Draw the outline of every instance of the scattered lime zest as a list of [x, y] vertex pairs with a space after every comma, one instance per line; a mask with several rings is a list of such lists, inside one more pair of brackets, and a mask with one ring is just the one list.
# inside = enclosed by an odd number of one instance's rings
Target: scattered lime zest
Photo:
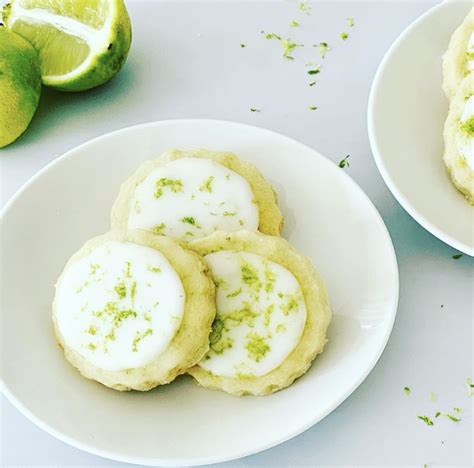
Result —
[[409, 396], [411, 393], [411, 389], [409, 387], [405, 386], [403, 389], [404, 392], [406, 396]]
[[138, 344], [145, 338], [153, 334], [153, 330], [152, 328], [148, 328], [143, 332], [142, 333], [138, 332], [137, 331], [134, 339], [132, 343], [132, 351], [137, 353], [138, 349]]
[[320, 54], [323, 59], [325, 58], [326, 54], [330, 49], [329, 44], [326, 42], [321, 42], [321, 43], [313, 45], [313, 47], [318, 47], [319, 51]]
[[284, 304], [280, 304], [280, 309], [284, 314], [286, 316], [291, 312], [295, 310], [299, 307], [299, 303], [300, 299], [299, 294], [294, 294], [289, 297], [287, 302]]
[[232, 298], [237, 296], [242, 292], [242, 288], [241, 287], [232, 292], [226, 295], [228, 296], [225, 297], [229, 298]]
[[160, 235], [164, 234], [162, 232], [166, 227], [167, 226], [163, 223], [160, 223], [152, 228], [152, 232], [155, 234]]
[[252, 310], [251, 306], [248, 302], [244, 302], [242, 308], [238, 310], [221, 317], [224, 323], [228, 321], [233, 322], [238, 325], [242, 324], [244, 321], [250, 327], [254, 327], [254, 320], [258, 317], [258, 313]]
[[458, 418], [448, 413], [445, 413], [444, 416], [448, 418], [454, 422], [460, 422], [461, 420], [461, 418]]
[[433, 422], [428, 416], [424, 415], [417, 415], [417, 418], [424, 422], [427, 426], [433, 426], [434, 424]]
[[126, 296], [126, 286], [124, 282], [123, 281], [118, 283], [117, 283], [114, 288], [115, 293], [116, 292], [120, 299], [124, 299]]
[[200, 186], [199, 191], [203, 192], [204, 191], [211, 193], [212, 191], [212, 183], [214, 179], [214, 176], [210, 176], [203, 182], [204, 183]]
[[109, 333], [105, 335], [105, 339], [110, 341], [114, 341], [116, 339], [115, 330], [113, 327], [112, 329], [110, 329]]
[[249, 333], [247, 336], [248, 340], [245, 346], [245, 350], [246, 348], [249, 356], [257, 362], [259, 362], [266, 354], [270, 350], [270, 346], [266, 342], [264, 337], [255, 333]]
[[272, 313], [273, 313], [274, 308], [274, 304], [271, 304], [265, 309], [264, 314], [264, 319], [263, 321], [265, 326], [268, 327], [270, 323]]
[[347, 167], [345, 166], [350, 167], [350, 164], [348, 160], [350, 157], [350, 155], [346, 155], [338, 164], [339, 167], [342, 168]]
[[156, 190], [154, 194], [155, 198], [160, 198], [163, 194], [164, 188], [168, 187], [174, 193], [183, 192], [183, 186], [182, 181], [178, 179], [160, 178], [156, 183]]
[[304, 13], [308, 15], [310, 15], [310, 13], [312, 8], [310, 4], [306, 1], [301, 1], [298, 6], [299, 9]]
[[131, 278], [131, 263], [132, 262], [128, 261], [124, 264], [126, 265], [125, 270], [125, 275], [127, 278]]
[[473, 393], [474, 385], [472, 382], [472, 380], [469, 376], [466, 380], [466, 384], [467, 394], [468, 397], [472, 397]]
[[468, 135], [468, 136], [473, 137], [474, 135], [474, 115], [472, 116], [466, 120], [460, 123], [460, 130]]
[[196, 221], [194, 217], [184, 217], [180, 219], [181, 222], [189, 224], [197, 228], [197, 229], [201, 229], [201, 227]]
[[276, 280], [276, 275], [269, 267], [267, 263], [265, 266], [264, 272], [265, 286], [264, 285], [265, 292], [269, 293], [269, 292], [273, 291], [274, 287], [274, 284]]
[[303, 47], [303, 44], [298, 44], [294, 42], [291, 38], [283, 38], [275, 33], [266, 33], [262, 31], [266, 39], [270, 40], [274, 39], [278, 40], [283, 48], [283, 57], [290, 60], [294, 60], [294, 58], [291, 54], [295, 48], [299, 47]]
[[250, 287], [254, 289], [258, 292], [261, 289], [262, 285], [258, 275], [258, 271], [248, 262], [244, 262], [241, 266], [241, 278], [243, 283]]

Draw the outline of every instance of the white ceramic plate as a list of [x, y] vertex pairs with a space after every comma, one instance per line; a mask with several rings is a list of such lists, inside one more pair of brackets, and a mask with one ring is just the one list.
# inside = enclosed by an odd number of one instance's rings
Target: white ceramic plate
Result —
[[[96, 454], [121, 461], [153, 465], [179, 465], [202, 464], [233, 459], [266, 449], [295, 436], [322, 419], [354, 391], [375, 365], [386, 344], [394, 322], [398, 298], [398, 271], [392, 243], [382, 220], [369, 199], [345, 172], [313, 150], [288, 138], [266, 130], [235, 123], [205, 120], [183, 120], [158, 122], [117, 131], [81, 145], [50, 164], [23, 187], [4, 210], [2, 222], [2, 376], [5, 395], [30, 419], [44, 429], [67, 443]], [[87, 239], [108, 229], [109, 211], [121, 183], [142, 161], [173, 147], [230, 150], [257, 165], [277, 190], [286, 221], [285, 236], [312, 259], [327, 282], [334, 313], [326, 351], [316, 360], [310, 371], [290, 388], [267, 397], [232, 397], [220, 392], [199, 388], [186, 376], [171, 384], [147, 393], [119, 393], [82, 378], [65, 360], [54, 339], [50, 317], [53, 286], [66, 261]]]
[[448, 101], [442, 89], [442, 76], [441, 59], [447, 48], [451, 36], [472, 7], [472, 2], [447, 1], [433, 8], [410, 25], [395, 42], [382, 60], [374, 80], [369, 101], [368, 124], [370, 141], [375, 160], [383, 178], [395, 197], [408, 213], [427, 230], [446, 243], [470, 256], [474, 256], [474, 210], [452, 184], [442, 159], [444, 150], [443, 129], [448, 111]]

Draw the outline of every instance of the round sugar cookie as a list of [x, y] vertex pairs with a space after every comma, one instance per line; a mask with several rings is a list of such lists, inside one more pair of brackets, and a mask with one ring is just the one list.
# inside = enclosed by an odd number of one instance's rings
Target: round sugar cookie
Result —
[[472, 205], [474, 205], [474, 74], [469, 74], [462, 82], [457, 92], [452, 99], [448, 116], [445, 124], [444, 133], [445, 148], [444, 161], [453, 183]]
[[325, 286], [309, 260], [297, 252], [284, 239], [251, 232], [241, 231], [234, 233], [218, 232], [208, 237], [191, 242], [190, 247], [202, 256], [209, 266], [216, 286], [216, 300], [217, 312], [210, 337], [210, 350], [199, 363], [188, 371], [200, 385], [239, 395], [247, 394], [266, 395], [289, 386], [308, 370], [315, 357], [323, 351], [326, 341], [326, 333], [331, 317], [331, 311]]
[[231, 153], [213, 152], [205, 150], [184, 151], [173, 150], [165, 153], [156, 159], [144, 162], [123, 185], [112, 209], [111, 220], [113, 228], [125, 229], [144, 229], [156, 234], [174, 237], [188, 242], [209, 235], [216, 231], [234, 232], [240, 230], [259, 231], [272, 235], [280, 235], [284, 219], [277, 204], [275, 192], [253, 165], [241, 160]]
[[447, 51], [443, 57], [443, 89], [450, 100], [455, 95], [463, 79], [471, 73], [474, 68], [474, 7], [462, 23], [452, 35]]
[[68, 262], [57, 283], [53, 307], [53, 320], [55, 333], [68, 361], [86, 377], [118, 390], [148, 390], [158, 385], [168, 383], [199, 361], [208, 350], [208, 337], [215, 314], [214, 287], [207, 266], [195, 253], [184, 248], [175, 240], [139, 230], [126, 232], [113, 231], [88, 241]]

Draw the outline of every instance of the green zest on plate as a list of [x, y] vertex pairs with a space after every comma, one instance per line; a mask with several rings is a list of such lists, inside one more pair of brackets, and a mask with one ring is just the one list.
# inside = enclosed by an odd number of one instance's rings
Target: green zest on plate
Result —
[[417, 415], [417, 418], [424, 422], [425, 424], [429, 426], [433, 426], [434, 424], [432, 420], [427, 416], [423, 415]]
[[310, 4], [308, 2], [304, 1], [302, 2], [300, 2], [298, 6], [301, 11], [308, 15], [310, 14], [312, 8]]
[[471, 378], [467, 378], [466, 381], [467, 396], [470, 397], [472, 397], [473, 393], [474, 385]]
[[293, 60], [295, 58], [290, 55], [293, 50], [297, 47], [302, 47], [303, 45], [302, 44], [298, 44], [296, 43], [290, 38], [285, 39], [275, 33], [264, 33], [264, 31], [261, 32], [266, 36], [263, 36], [267, 39], [275, 39], [279, 41], [283, 48], [283, 56], [289, 60]]
[[349, 161], [348, 160], [350, 157], [350, 155], [348, 155], [340, 161], [338, 165], [340, 168], [344, 168], [345, 166], [350, 167]]
[[311, 69], [306, 72], [310, 75], [315, 75], [320, 73], [320, 69], [319, 67], [317, 68]]
[[313, 47], [318, 47], [319, 49], [320, 54], [322, 58], [325, 58], [326, 53], [330, 50], [329, 46], [327, 42], [321, 42], [321, 43], [313, 45]]

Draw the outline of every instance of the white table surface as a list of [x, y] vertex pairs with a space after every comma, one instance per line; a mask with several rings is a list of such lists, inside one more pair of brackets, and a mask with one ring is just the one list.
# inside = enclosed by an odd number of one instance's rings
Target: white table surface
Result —
[[[377, 366], [362, 385], [328, 417], [298, 437], [269, 451], [226, 464], [230, 466], [364, 466], [449, 465], [459, 467], [473, 465], [473, 401], [466, 396], [465, 379], [473, 375], [473, 262], [471, 258], [451, 259], [456, 252], [425, 231], [401, 208], [385, 186], [372, 159], [366, 128], [366, 107], [371, 82], [380, 59], [397, 35], [414, 19], [436, 2], [314, 2], [311, 16], [305, 16], [292, 2], [172, 2], [134, 1], [128, 4], [133, 23], [134, 41], [126, 68], [109, 85], [85, 94], [67, 95], [45, 90], [37, 115], [27, 133], [15, 144], [0, 152], [1, 205], [32, 175], [63, 152], [87, 140], [116, 129], [148, 121], [177, 118], [201, 117], [239, 121], [264, 127], [286, 134], [315, 148], [336, 162], [350, 153], [350, 167], [345, 169], [362, 187], [380, 210], [392, 236], [399, 262], [401, 285], [399, 311], [391, 339]], [[2, 396], [1, 433], [1, 466], [86, 466], [118, 464], [68, 446], [35, 427]], [[315, 48], [307, 47], [297, 50], [294, 63], [282, 58], [278, 42], [262, 39], [260, 30], [284, 34], [307, 44], [325, 41], [335, 45], [322, 62]], [[454, 407], [462, 407], [461, 423], [441, 418], [430, 428], [415, 416], [450, 410]], [[316, 86], [309, 87], [304, 61], [309, 60], [324, 64]], [[346, 28], [346, 17], [355, 17], [355, 28]], [[345, 43], [338, 36], [344, 29], [351, 34]], [[298, 29], [288, 27], [293, 18], [302, 24]], [[409, 397], [403, 393], [404, 385], [413, 389]], [[430, 401], [429, 392], [437, 394], [437, 402]], [[319, 106], [317, 111], [309, 111], [309, 105]], [[261, 113], [252, 113], [249, 108], [260, 108]]]

